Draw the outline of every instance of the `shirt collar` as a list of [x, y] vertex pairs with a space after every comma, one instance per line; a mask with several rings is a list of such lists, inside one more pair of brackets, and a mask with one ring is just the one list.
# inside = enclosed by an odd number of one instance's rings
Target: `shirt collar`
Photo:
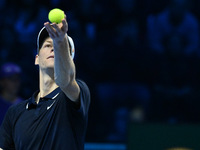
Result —
[[44, 97], [42, 98], [47, 99], [54, 99], [61, 90], [59, 87], [57, 88], [53, 91]]
[[[26, 104], [26, 109], [28, 109], [28, 110], [32, 108], [36, 108], [37, 107], [37, 103], [35, 101], [37, 100], [35, 100], [37, 95], [39, 92], [39, 90], [37, 90], [28, 101], [27, 106]], [[50, 100], [51, 99], [52, 100], [56, 98], [61, 90], [59, 87], [57, 88], [53, 91], [41, 99], [46, 100]]]

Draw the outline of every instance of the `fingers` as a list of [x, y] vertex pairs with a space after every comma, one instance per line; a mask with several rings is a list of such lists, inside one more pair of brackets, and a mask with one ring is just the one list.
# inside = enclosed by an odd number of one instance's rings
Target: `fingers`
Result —
[[52, 39], [56, 37], [57, 37], [57, 33], [53, 27], [52, 28], [52, 24], [51, 26], [49, 22], [45, 22], [47, 23], [44, 23], [44, 25], [49, 34], [49, 35]]
[[62, 29], [64, 33], [67, 33], [68, 29], [68, 25], [66, 19], [63, 19], [62, 21], [63, 27], [62, 25]]
[[52, 25], [55, 30], [55, 31], [57, 34], [58, 35], [62, 35], [64, 33], [62, 31], [57, 24], [53, 23]]
[[68, 29], [68, 25], [66, 21], [66, 19], [63, 19], [61, 23], [58, 24], [54, 23], [50, 24], [49, 22], [44, 23], [44, 25], [49, 34], [49, 35], [51, 38], [55, 38], [59, 36], [65, 35], [66, 32], [67, 34]]

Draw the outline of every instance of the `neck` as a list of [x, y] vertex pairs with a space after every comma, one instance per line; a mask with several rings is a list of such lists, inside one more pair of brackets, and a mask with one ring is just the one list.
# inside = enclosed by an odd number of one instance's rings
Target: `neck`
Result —
[[54, 80], [48, 79], [43, 79], [45, 80], [40, 80], [40, 97], [43, 97], [47, 95], [52, 92], [52, 91], [58, 87]]
[[42, 73], [40, 70], [40, 82], [39, 87], [40, 91], [37, 97], [36, 101], [37, 103], [39, 102], [39, 98], [42, 97], [44, 97], [50, 93], [58, 87], [59, 86], [55, 83], [54, 79], [54, 75], [50, 74]]

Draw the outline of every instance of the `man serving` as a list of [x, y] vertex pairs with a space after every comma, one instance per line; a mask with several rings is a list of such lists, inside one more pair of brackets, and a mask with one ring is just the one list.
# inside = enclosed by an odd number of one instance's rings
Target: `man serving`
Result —
[[34, 93], [31, 98], [16, 105], [9, 108], [0, 129], [0, 149], [7, 150], [7, 149], [12, 150], [84, 150], [84, 142], [87, 124], [89, 104], [90, 104], [90, 93], [88, 88], [84, 81], [76, 79], [76, 74], [75, 65], [73, 61], [74, 53], [75, 53], [73, 40], [67, 35], [68, 25], [65, 17], [60, 24], [46, 22], [38, 35], [37, 41], [38, 53], [35, 58], [35, 64], [39, 66], [39, 90]]

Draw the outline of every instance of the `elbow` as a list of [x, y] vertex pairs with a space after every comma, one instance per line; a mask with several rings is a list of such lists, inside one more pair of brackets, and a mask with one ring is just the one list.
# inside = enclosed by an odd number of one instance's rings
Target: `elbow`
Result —
[[62, 79], [64, 80], [57, 78], [55, 78], [55, 83], [60, 87], [64, 87], [68, 85], [70, 81], [68, 78]]
[[74, 75], [67, 75], [69, 76], [65, 75], [67, 76], [61, 77], [57, 76], [54, 78], [55, 82], [58, 86], [62, 88], [63, 86], [63, 88], [68, 86], [73, 79], [74, 79]]

